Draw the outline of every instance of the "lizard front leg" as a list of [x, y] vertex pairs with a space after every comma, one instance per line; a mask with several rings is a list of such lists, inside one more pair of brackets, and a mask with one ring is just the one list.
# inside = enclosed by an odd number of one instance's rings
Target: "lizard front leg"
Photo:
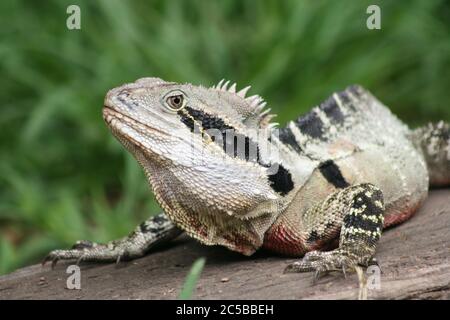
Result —
[[309, 245], [312, 247], [317, 246], [317, 242], [331, 241], [337, 234], [332, 230], [340, 231], [339, 245], [337, 249], [328, 252], [314, 251], [308, 252], [301, 261], [291, 263], [284, 272], [306, 272], [315, 271], [317, 278], [322, 272], [355, 270], [357, 266], [367, 266], [373, 262], [377, 243], [380, 237], [383, 226], [384, 201], [382, 191], [378, 188], [371, 184], [360, 184], [343, 189], [331, 195], [321, 203], [306, 212], [308, 219], [314, 219], [309, 234], [319, 235], [324, 234], [322, 238], [316, 236]]
[[126, 260], [134, 259], [142, 256], [150, 249], [157, 245], [169, 241], [183, 232], [175, 226], [167, 217], [163, 212], [150, 218], [136, 227], [134, 231], [122, 239], [111, 241], [105, 244], [100, 244], [85, 240], [79, 241], [69, 250], [53, 250], [44, 258], [43, 265], [48, 261], [52, 261], [52, 267], [56, 264], [58, 260], [77, 260], [77, 264], [82, 261], [103, 262]]

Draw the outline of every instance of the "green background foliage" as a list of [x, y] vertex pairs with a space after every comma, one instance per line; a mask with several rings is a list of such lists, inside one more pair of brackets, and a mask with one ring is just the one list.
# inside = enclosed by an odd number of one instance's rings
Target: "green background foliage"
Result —
[[[429, 120], [450, 119], [450, 3], [444, 0], [378, 1], [331, 0], [195, 1], [120, 1], [116, 0], [92, 1], [67, 0], [43, 1], [1, 0], [0, 5], [0, 102], [0, 274], [40, 260], [50, 249], [69, 246], [77, 239], [105, 241], [126, 235], [138, 222], [159, 211], [139, 167], [109, 133], [101, 117], [103, 97], [108, 89], [144, 76], [156, 76], [172, 81], [211, 85], [223, 78], [238, 81], [239, 88], [252, 83], [252, 93], [260, 93], [277, 114], [281, 125], [322, 101], [333, 92], [356, 82], [369, 89], [411, 126], [422, 124]], [[370, 3], [381, 6], [382, 30], [366, 29], [366, 8]], [[66, 27], [66, 7], [77, 3], [81, 9], [81, 30], [70, 31]]]
[[178, 298], [183, 300], [190, 299], [195, 291], [195, 287], [200, 277], [202, 271], [206, 262], [206, 258], [198, 258], [193, 264], [187, 276]]

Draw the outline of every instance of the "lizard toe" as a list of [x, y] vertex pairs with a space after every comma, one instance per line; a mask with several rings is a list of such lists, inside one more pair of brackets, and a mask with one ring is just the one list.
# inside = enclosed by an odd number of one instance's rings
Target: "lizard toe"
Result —
[[302, 260], [294, 262], [288, 265], [283, 273], [314, 272], [313, 283], [316, 283], [318, 279], [332, 271], [341, 272], [346, 277], [348, 271], [354, 271], [359, 264], [357, 259], [354, 259], [349, 255], [339, 249], [327, 252], [313, 251], [306, 255]]

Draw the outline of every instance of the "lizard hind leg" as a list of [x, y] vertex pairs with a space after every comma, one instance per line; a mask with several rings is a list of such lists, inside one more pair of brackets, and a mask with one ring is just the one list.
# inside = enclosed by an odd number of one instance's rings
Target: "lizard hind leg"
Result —
[[[360, 184], [343, 189], [329, 196], [326, 200], [312, 208], [308, 214], [323, 218], [316, 218], [326, 220], [326, 225], [330, 225], [330, 217], [334, 217], [334, 225], [340, 228], [339, 248], [329, 251], [311, 251], [305, 254], [302, 260], [288, 265], [284, 272], [305, 272], [316, 271], [316, 279], [321, 273], [331, 271], [342, 271], [345, 275], [346, 270], [354, 270], [359, 266], [368, 266], [376, 262], [374, 258], [377, 243], [381, 235], [384, 220], [383, 216], [384, 210], [384, 204], [382, 191], [378, 188], [371, 184]], [[317, 225], [324, 225], [324, 221], [317, 221]]]
[[425, 158], [428, 168], [431, 186], [450, 186], [450, 124], [441, 121], [437, 123], [431, 123], [426, 126], [418, 128], [413, 131], [412, 140], [416, 147], [421, 151]]
[[136, 227], [134, 231], [122, 239], [111, 241], [105, 244], [100, 244], [84, 240], [76, 242], [71, 249], [65, 250], [53, 250], [43, 259], [42, 265], [48, 261], [52, 261], [52, 268], [60, 260], [76, 260], [78, 264], [80, 261], [99, 262], [118, 262], [121, 260], [131, 260], [142, 256], [156, 245], [166, 242], [178, 236], [182, 231], [175, 226], [167, 217], [163, 212], [150, 218]]

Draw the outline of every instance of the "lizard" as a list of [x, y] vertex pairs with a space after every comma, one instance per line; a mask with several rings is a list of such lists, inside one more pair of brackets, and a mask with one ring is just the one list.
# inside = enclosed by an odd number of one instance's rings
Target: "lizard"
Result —
[[159, 244], [168, 242], [184, 233], [206, 245], [220, 245], [248, 256], [261, 248], [283, 255], [301, 258], [286, 267], [285, 272], [314, 272], [318, 274], [336, 271], [356, 270], [360, 266], [366, 267], [374, 263], [377, 244], [384, 229], [400, 224], [410, 218], [426, 199], [429, 186], [450, 186], [450, 126], [442, 121], [412, 130], [367, 90], [358, 85], [353, 85], [332, 95], [309, 112], [281, 128], [272, 120], [274, 116], [259, 95], [247, 96], [250, 85], [238, 91], [235, 84], [224, 80], [211, 87], [182, 84], [146, 77], [110, 90], [104, 99], [103, 118], [114, 136], [132, 154], [143, 169], [162, 212], [143, 222], [126, 237], [103, 244], [80, 240], [69, 250], [52, 250], [42, 262], [52, 261], [52, 267], [59, 260], [68, 260], [104, 262], [135, 259], [144, 255]]

